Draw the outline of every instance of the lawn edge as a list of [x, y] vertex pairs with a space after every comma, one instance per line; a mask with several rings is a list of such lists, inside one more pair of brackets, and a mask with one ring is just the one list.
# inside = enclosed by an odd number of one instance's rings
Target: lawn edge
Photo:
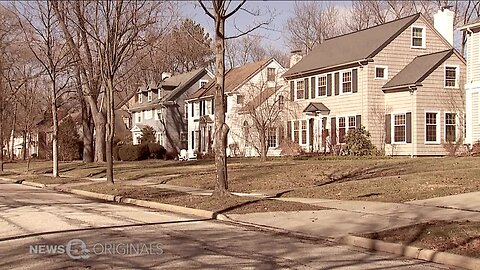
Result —
[[345, 236], [338, 239], [339, 243], [357, 247], [365, 248], [365, 249], [385, 252], [421, 260], [426, 261], [473, 270], [480, 270], [480, 259], [470, 257], [451, 253], [422, 248], [379, 240], [350, 235], [349, 236]]
[[371, 250], [384, 252], [421, 260], [431, 262], [473, 270], [480, 270], [480, 259], [460, 255], [446, 252], [443, 252], [395, 243], [350, 235], [338, 238], [327, 238], [310, 235], [275, 227], [246, 222], [233, 219], [224, 214], [207, 210], [185, 207], [169, 204], [136, 199], [113, 195], [98, 193], [75, 189], [61, 188], [55, 187], [51, 188], [44, 184], [40, 184], [26, 181], [20, 181], [8, 178], [0, 177], [1, 180], [15, 184], [25, 185], [44, 189], [48, 189], [111, 202], [115, 202], [161, 210], [186, 215], [190, 215], [222, 221], [274, 232], [290, 235], [306, 239], [327, 241]]

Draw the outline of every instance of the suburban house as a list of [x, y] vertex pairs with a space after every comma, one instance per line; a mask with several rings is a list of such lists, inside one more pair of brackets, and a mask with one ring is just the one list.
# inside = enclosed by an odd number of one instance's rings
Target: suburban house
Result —
[[155, 130], [156, 134], [156, 141], [167, 149], [167, 151], [178, 152], [187, 146], [187, 126], [185, 98], [209, 82], [214, 76], [204, 68], [202, 68], [185, 73], [172, 76], [166, 73], [162, 74], [162, 81], [158, 83], [152, 83], [139, 89], [132, 104], [129, 109], [133, 118], [131, 131], [132, 133], [133, 144], [139, 144], [142, 133], [142, 128], [149, 126]]
[[463, 84], [466, 64], [464, 59], [453, 47], [453, 12], [445, 8], [435, 15], [435, 27], [421, 14], [417, 14], [351, 33], [331, 38], [318, 45], [307, 55], [299, 59], [298, 55], [294, 55], [291, 60], [292, 67], [283, 75], [290, 85], [290, 98], [300, 107], [296, 114], [287, 123], [287, 137], [300, 145], [307, 151], [327, 152], [341, 148], [346, 132], [356, 127], [363, 126], [370, 132], [372, 142], [387, 155], [446, 155], [446, 150], [443, 144], [448, 141], [454, 142], [462, 139], [464, 134], [462, 126], [464, 115]]
[[[268, 155], [279, 155], [281, 151], [278, 147], [283, 136], [284, 116], [285, 101], [284, 97], [288, 95], [288, 90], [282, 76], [286, 70], [276, 59], [270, 58], [230, 69], [225, 76], [226, 123], [230, 129], [227, 141], [227, 156], [260, 156], [261, 141], [268, 136], [268, 140], [263, 140], [267, 145], [266, 149]], [[212, 152], [214, 133], [214, 109], [215, 81], [212, 81], [191, 95], [187, 100], [188, 108], [188, 154], [199, 153], [204, 154]]]
[[458, 30], [465, 31], [467, 34], [466, 53], [467, 61], [465, 90], [466, 108], [466, 134], [465, 143], [472, 145], [480, 140], [480, 19], [475, 22], [464, 26]]

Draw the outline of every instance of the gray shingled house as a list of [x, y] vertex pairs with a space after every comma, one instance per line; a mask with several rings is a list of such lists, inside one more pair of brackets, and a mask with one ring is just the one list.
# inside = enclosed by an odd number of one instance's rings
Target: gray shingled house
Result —
[[344, 138], [348, 130], [363, 125], [371, 134], [372, 142], [388, 155], [446, 155], [444, 142], [461, 140], [464, 135], [463, 129], [464, 107], [463, 92], [465, 60], [452, 46], [453, 36], [453, 13], [441, 10], [435, 17], [435, 25], [443, 26], [437, 29], [421, 14], [417, 14], [363, 30], [332, 38], [317, 46], [288, 70], [284, 75], [290, 86], [290, 97], [300, 108], [297, 114], [287, 122], [287, 137], [298, 143], [307, 151], [330, 151], [344, 144]]
[[185, 98], [201, 87], [209, 82], [214, 76], [204, 68], [185, 73], [164, 78], [160, 83], [150, 83], [148, 86], [140, 87], [135, 97], [135, 100], [129, 109], [132, 114], [132, 127], [131, 131], [134, 144], [138, 144], [142, 133], [142, 128], [149, 126], [155, 130], [156, 134], [156, 141], [165, 147], [169, 151], [178, 153], [181, 149], [187, 147], [187, 118], [185, 102]]

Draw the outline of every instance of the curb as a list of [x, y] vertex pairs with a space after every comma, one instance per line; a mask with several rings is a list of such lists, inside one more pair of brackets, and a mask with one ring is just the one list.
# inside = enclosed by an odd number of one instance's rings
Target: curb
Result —
[[473, 270], [480, 270], [480, 259], [473, 258], [455, 254], [446, 252], [442, 252], [433, 250], [404, 245], [403, 244], [386, 242], [385, 241], [353, 236], [346, 236], [339, 239], [339, 243], [363, 248], [371, 250], [386, 252], [407, 257], [452, 266]]

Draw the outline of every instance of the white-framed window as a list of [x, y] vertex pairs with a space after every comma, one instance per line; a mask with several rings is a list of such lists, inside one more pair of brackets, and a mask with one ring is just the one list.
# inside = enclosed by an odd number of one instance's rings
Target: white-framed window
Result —
[[448, 142], [456, 142], [457, 136], [456, 138], [457, 122], [457, 114], [455, 113], [445, 113], [445, 141]]
[[459, 66], [453, 65], [445, 65], [444, 72], [444, 84], [445, 88], [458, 88], [459, 84], [458, 83], [459, 70]]
[[141, 92], [139, 93], [138, 94], [138, 102], [141, 103], [143, 102], [143, 93]]
[[153, 110], [146, 110], [144, 116], [146, 120], [152, 119], [153, 115]]
[[317, 91], [317, 96], [326, 96], [327, 94], [327, 76], [325, 75], [321, 75], [323, 76], [319, 76], [317, 80], [318, 84]]
[[296, 99], [304, 99], [305, 95], [305, 88], [304, 81], [303, 79], [301, 80], [296, 81]]
[[199, 102], [195, 102], [194, 104], [193, 102], [193, 115], [194, 117], [199, 116], [200, 110], [199, 112], [200, 104]]
[[140, 111], [138, 112], [136, 112], [135, 115], [136, 123], [141, 123], [142, 121], [142, 112]]
[[153, 92], [152, 91], [148, 91], [147, 95], [147, 99], [149, 102], [152, 101], [152, 98], [153, 94], [152, 96]]
[[435, 144], [440, 143], [439, 128], [440, 127], [439, 122], [439, 113], [437, 112], [425, 112], [425, 143], [430, 144]]
[[345, 142], [344, 138], [346, 133], [346, 121], [345, 117], [339, 117], [338, 120], [338, 131], [339, 143], [343, 143]]
[[394, 130], [393, 135], [393, 142], [396, 143], [405, 143], [406, 141], [406, 114], [402, 113], [403, 114], [394, 114], [393, 117], [393, 126]]
[[352, 71], [344, 71], [346, 72], [342, 72], [342, 93], [351, 93], [352, 91]]
[[422, 26], [412, 26], [411, 29], [411, 47], [414, 48], [425, 48], [426, 46], [426, 28]]
[[271, 148], [276, 148], [277, 146], [277, 129], [275, 128], [269, 128], [268, 131], [268, 147]]
[[349, 116], [348, 119], [348, 127], [349, 131], [351, 129], [355, 129], [356, 127], [356, 117], [354, 116]]
[[269, 82], [273, 82], [275, 81], [276, 73], [276, 69], [274, 68], [267, 68], [267, 81]]
[[294, 142], [298, 144], [300, 144], [300, 121], [292, 121], [294, 122], [293, 129]]
[[375, 79], [388, 79], [388, 68], [385, 66], [375, 66]]
[[301, 136], [302, 134], [301, 144], [307, 144], [307, 120], [301, 120]]
[[204, 80], [203, 79], [199, 80], [199, 86], [200, 88], [205, 86], [208, 82], [208, 80]]

